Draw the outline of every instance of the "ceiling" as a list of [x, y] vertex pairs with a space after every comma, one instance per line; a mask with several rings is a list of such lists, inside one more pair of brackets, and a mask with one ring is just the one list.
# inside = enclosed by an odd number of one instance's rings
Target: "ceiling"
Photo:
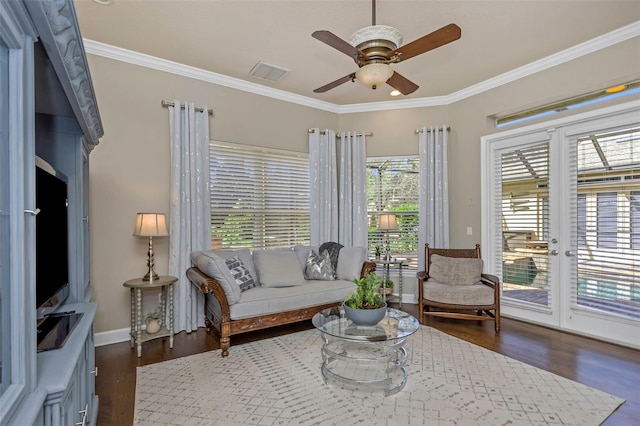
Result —
[[[357, 67], [351, 58], [311, 37], [312, 31], [325, 29], [346, 40], [355, 31], [371, 24], [371, 2], [364, 0], [321, 1], [303, 0], [274, 1], [174, 0], [110, 0], [110, 4], [104, 5], [92, 0], [74, 0], [81, 31], [84, 38], [131, 50], [338, 105], [442, 96], [448, 95], [640, 20], [640, 1], [551, 0], [541, 1], [505, 0], [500, 1], [416, 0], [377, 0], [377, 24], [394, 25], [403, 35], [403, 45], [453, 22], [462, 28], [462, 39], [393, 66], [395, 70], [421, 87], [413, 94], [394, 98], [389, 95], [391, 87], [368, 89], [359, 82], [347, 83], [325, 93], [315, 94], [314, 89], [355, 71]], [[247, 75], [259, 60], [291, 71], [279, 82], [273, 83]]]

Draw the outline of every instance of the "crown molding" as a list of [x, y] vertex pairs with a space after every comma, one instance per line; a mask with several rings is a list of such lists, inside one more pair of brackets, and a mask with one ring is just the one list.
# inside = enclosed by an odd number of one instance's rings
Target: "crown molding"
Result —
[[88, 39], [84, 39], [85, 52], [120, 61], [198, 80], [272, 98], [334, 113], [338, 113], [338, 105], [291, 93], [209, 71], [122, 48]]
[[84, 38], [86, 52], [92, 54], [207, 82], [272, 98], [338, 114], [442, 106], [448, 105], [553, 67], [636, 37], [640, 36], [640, 20], [628, 25], [515, 69], [448, 95], [441, 96], [378, 102], [339, 105], [296, 94], [212, 72], [99, 42]]

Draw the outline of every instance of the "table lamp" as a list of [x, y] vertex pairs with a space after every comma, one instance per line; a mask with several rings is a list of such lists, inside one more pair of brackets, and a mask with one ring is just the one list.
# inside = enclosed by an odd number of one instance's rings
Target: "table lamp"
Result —
[[397, 218], [395, 214], [381, 214], [379, 217], [378, 230], [386, 231], [385, 250], [385, 256], [384, 260], [388, 261], [391, 259], [390, 254], [390, 249], [389, 230], [397, 230], [398, 228]]
[[164, 214], [154, 213], [137, 213], [135, 228], [132, 236], [149, 237], [148, 252], [148, 259], [147, 263], [148, 271], [143, 278], [144, 281], [151, 281], [156, 280], [160, 277], [154, 272], [154, 260], [153, 245], [152, 241], [153, 237], [163, 237], [168, 236], [168, 233], [166, 225], [166, 219]]

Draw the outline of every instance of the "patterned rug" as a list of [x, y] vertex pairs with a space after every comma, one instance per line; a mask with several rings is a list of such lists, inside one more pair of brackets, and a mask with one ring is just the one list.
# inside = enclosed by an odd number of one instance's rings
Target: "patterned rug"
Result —
[[134, 425], [470, 425], [599, 425], [625, 400], [517, 361], [424, 326], [407, 340], [409, 378], [406, 386], [400, 393], [385, 397], [375, 389], [364, 391], [332, 383], [324, 385], [320, 373], [322, 340], [318, 331], [310, 330], [232, 347], [228, 357], [222, 358], [218, 350], [137, 368]]

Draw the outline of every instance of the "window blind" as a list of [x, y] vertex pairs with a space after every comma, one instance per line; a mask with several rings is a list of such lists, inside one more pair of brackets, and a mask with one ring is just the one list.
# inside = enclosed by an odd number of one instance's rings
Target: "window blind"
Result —
[[575, 272], [571, 292], [571, 309], [586, 309], [606, 316], [611, 315], [640, 320], [640, 227], [639, 199], [640, 189], [640, 129], [634, 128], [601, 134], [589, 135], [578, 139], [571, 147], [572, 156], [571, 161], [572, 173], [576, 178], [575, 191], [571, 195], [572, 209], [577, 210], [577, 219], [574, 224], [577, 236], [577, 256], [574, 263]]
[[375, 246], [384, 247], [388, 232], [378, 229], [380, 214], [395, 214], [398, 225], [398, 230], [388, 231], [390, 248], [390, 253], [393, 257], [406, 258], [408, 268], [417, 268], [418, 254], [418, 229], [419, 159], [415, 157], [369, 158], [367, 162], [367, 199], [369, 224], [368, 241], [370, 253], [375, 253]]
[[210, 146], [211, 229], [212, 237], [212, 248], [264, 248], [287, 247], [299, 244], [309, 244], [310, 231], [309, 226], [309, 183], [308, 154], [212, 141]]
[[549, 212], [549, 143], [545, 142], [503, 152], [500, 159], [500, 177], [502, 198], [500, 216], [502, 220], [502, 273], [504, 296], [546, 306], [551, 306], [548, 290], [549, 263], [548, 258]]

